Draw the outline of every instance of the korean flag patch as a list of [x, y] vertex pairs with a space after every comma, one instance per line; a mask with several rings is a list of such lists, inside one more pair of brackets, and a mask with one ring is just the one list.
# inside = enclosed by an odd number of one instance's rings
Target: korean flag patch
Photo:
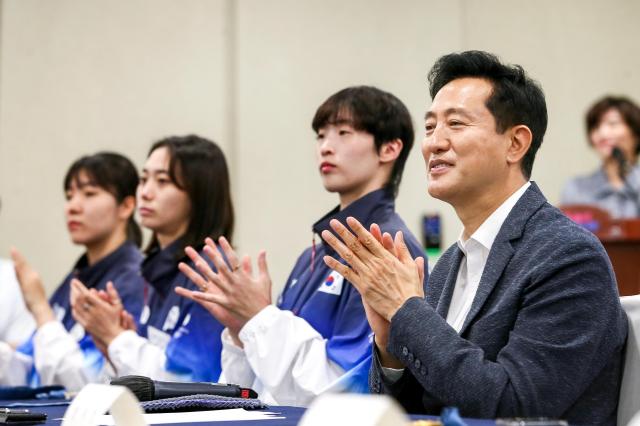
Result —
[[340, 295], [342, 290], [344, 278], [342, 275], [335, 271], [332, 271], [328, 277], [323, 282], [318, 289], [319, 292], [324, 292], [330, 294], [336, 295]]

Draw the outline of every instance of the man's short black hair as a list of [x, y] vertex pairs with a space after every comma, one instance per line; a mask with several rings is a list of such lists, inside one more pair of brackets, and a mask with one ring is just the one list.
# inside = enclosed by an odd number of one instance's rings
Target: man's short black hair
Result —
[[405, 163], [413, 145], [414, 139], [414, 132], [412, 120], [407, 108], [397, 97], [392, 94], [370, 86], [357, 86], [344, 89], [329, 97], [317, 110], [312, 122], [312, 128], [316, 133], [322, 128], [328, 125], [349, 124], [355, 129], [369, 133], [374, 137], [376, 150], [379, 151], [383, 144], [399, 138], [403, 144], [402, 149], [393, 166], [390, 178], [386, 187], [393, 195], [397, 196]]
[[483, 51], [467, 51], [451, 54], [440, 57], [429, 73], [430, 93], [432, 100], [440, 89], [451, 81], [461, 78], [469, 77], [486, 79], [492, 84], [493, 90], [486, 102], [486, 106], [496, 120], [496, 132], [501, 133], [516, 125], [526, 125], [532, 131], [532, 140], [531, 145], [524, 157], [521, 165], [524, 176], [529, 179], [531, 174], [536, 153], [542, 142], [547, 126], [547, 112], [544, 94], [539, 84], [527, 76], [523, 68], [518, 65], [509, 65], [501, 63], [497, 56]]

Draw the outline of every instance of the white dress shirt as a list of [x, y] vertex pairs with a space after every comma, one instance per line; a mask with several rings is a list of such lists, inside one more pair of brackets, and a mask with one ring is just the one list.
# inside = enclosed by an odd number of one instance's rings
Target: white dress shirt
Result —
[[345, 382], [345, 371], [327, 356], [327, 340], [304, 319], [295, 315], [291, 312], [270, 305], [264, 308], [244, 325], [238, 336], [245, 348], [236, 347], [226, 328], [222, 334], [223, 347], [221, 356], [222, 374], [219, 381], [251, 387], [259, 393], [262, 401], [268, 404], [279, 405], [308, 406], [315, 397], [326, 392], [339, 392], [343, 390]]
[[527, 182], [515, 192], [496, 209], [466, 241], [463, 240], [463, 232], [456, 243], [464, 255], [459, 268], [454, 290], [447, 315], [446, 320], [456, 331], [460, 331], [472, 306], [488, 256], [494, 241], [504, 222], [515, 205], [531, 184]]

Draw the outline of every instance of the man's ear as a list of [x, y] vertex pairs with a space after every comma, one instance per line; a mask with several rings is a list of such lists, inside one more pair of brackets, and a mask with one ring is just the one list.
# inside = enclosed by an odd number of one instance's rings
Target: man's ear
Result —
[[123, 220], [127, 220], [133, 213], [135, 209], [136, 200], [134, 196], [127, 196], [123, 200], [118, 207], [118, 214], [119, 218]]
[[507, 151], [507, 162], [511, 164], [520, 162], [528, 151], [531, 145], [533, 136], [531, 131], [527, 125], [517, 125], [510, 129], [510, 144]]
[[396, 139], [383, 143], [379, 150], [379, 158], [381, 163], [385, 163], [394, 162], [399, 156], [402, 151], [403, 146], [403, 142], [398, 137]]

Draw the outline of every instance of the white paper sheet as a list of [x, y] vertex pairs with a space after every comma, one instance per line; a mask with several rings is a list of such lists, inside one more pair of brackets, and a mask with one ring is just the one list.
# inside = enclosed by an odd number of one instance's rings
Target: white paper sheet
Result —
[[143, 419], [143, 413], [138, 401], [128, 388], [120, 386], [111, 386], [103, 384], [87, 384], [79, 393], [65, 412], [65, 416], [62, 422], [62, 426], [91, 426], [98, 425], [101, 418], [105, 412], [109, 411], [114, 415], [110, 416], [114, 425], [117, 418], [119, 425], [136, 426], [147, 426]]
[[[285, 417], [279, 416], [279, 413], [256, 411], [250, 411], [242, 409], [227, 409], [223, 410], [201, 411], [188, 412], [162, 413], [143, 414], [145, 421], [148, 425], [175, 423], [190, 423], [205, 422], [228, 421], [262, 420], [279, 419], [284, 419]], [[103, 415], [98, 424], [111, 426], [115, 424], [113, 417], [109, 415]]]

